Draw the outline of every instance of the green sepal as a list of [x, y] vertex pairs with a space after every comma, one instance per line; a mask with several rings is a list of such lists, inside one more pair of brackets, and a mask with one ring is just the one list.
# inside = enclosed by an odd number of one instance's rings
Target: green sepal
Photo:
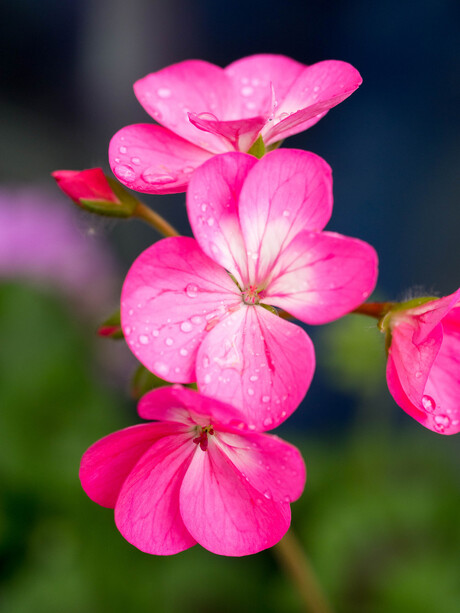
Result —
[[266, 148], [261, 134], [253, 144], [247, 153], [259, 159], [263, 157], [264, 156], [266, 152]]
[[97, 334], [102, 337], [114, 339], [122, 339], [124, 336], [121, 327], [120, 310], [118, 310], [114, 313], [101, 324], [99, 326], [97, 330]]
[[274, 307], [270, 305], [262, 303], [259, 303], [259, 307], [260, 306], [277, 316], [279, 316], [279, 314], [278, 310]]
[[118, 198], [119, 202], [101, 201], [90, 199], [79, 199], [79, 206], [91, 212], [99, 215], [122, 218], [131, 218], [139, 202], [132, 194], [127, 191], [115, 180], [107, 176], [106, 178], [112, 190]]
[[[377, 325], [381, 332], [387, 332], [391, 327], [391, 320], [394, 314], [397, 313], [418, 307], [428, 302], [437, 300], [439, 298], [435, 297], [427, 296], [429, 297], [422, 297], [411, 299], [411, 300], [399, 303], [393, 303], [393, 305], [387, 312], [379, 321]], [[389, 342], [387, 339], [387, 344], [391, 342], [391, 338]]]

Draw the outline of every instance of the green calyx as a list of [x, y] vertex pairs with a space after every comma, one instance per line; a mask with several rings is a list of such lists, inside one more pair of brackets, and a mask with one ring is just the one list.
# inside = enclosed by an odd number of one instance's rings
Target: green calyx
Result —
[[261, 134], [253, 144], [250, 149], [249, 148], [248, 154], [252, 155], [258, 159], [262, 158], [265, 154], [266, 152], [266, 148], [263, 140]]
[[112, 190], [118, 198], [119, 202], [103, 201], [105, 200], [81, 199], [79, 201], [79, 206], [92, 213], [105, 216], [124, 218], [128, 218], [132, 216], [139, 202], [134, 196], [127, 191], [114, 179], [106, 177], [109, 184]]

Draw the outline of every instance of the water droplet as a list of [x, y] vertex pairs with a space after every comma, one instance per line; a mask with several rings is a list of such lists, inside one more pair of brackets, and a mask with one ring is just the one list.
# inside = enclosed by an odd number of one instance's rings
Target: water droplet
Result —
[[291, 500], [289, 496], [285, 496], [284, 498], [284, 502], [289, 503], [291, 502]]
[[168, 98], [170, 97], [172, 92], [171, 91], [169, 88], [159, 88], [157, 91], [158, 96], [161, 98]]
[[196, 325], [199, 325], [203, 322], [203, 318], [200, 316], [195, 316], [191, 317], [191, 322]]
[[422, 372], [421, 371], [417, 371], [415, 374], [415, 376], [417, 379], [421, 378], [422, 374]]
[[114, 168], [114, 172], [117, 176], [125, 181], [130, 182], [134, 181], [136, 177], [135, 173], [131, 167], [127, 165], [119, 165]]
[[215, 222], [214, 218], [211, 217], [207, 219], [207, 222], [208, 226], [213, 226]]
[[444, 429], [450, 426], [451, 422], [450, 418], [446, 415], [438, 415], [434, 417], [435, 427], [435, 428], [438, 432], [442, 433], [446, 430]]
[[169, 367], [168, 365], [161, 362], [155, 362], [153, 366], [154, 370], [159, 373], [160, 376], [166, 376], [169, 372]]
[[183, 168], [183, 173], [186, 174], [190, 174], [194, 172], [195, 168], [190, 166], [188, 166]]
[[320, 88], [319, 86], [315, 86], [313, 89], [314, 92], [318, 92]]
[[263, 422], [263, 425], [267, 427], [273, 424], [273, 419], [271, 417], [267, 417]]
[[258, 376], [257, 375], [253, 375], [250, 377], [250, 381], [254, 382], [258, 380]]
[[272, 498], [272, 495], [270, 491], [268, 490], [267, 489], [264, 493], [264, 497], [269, 500]]
[[169, 337], [165, 339], [165, 344], [168, 346], [172, 346], [174, 344], [174, 340], [170, 337]]
[[252, 95], [254, 91], [253, 87], [250, 86], [246, 86], [241, 89], [241, 94], [246, 97]]
[[252, 388], [248, 388], [247, 393], [248, 391], [248, 395], [253, 396], [254, 394], [254, 390]]
[[124, 334], [126, 335], [130, 335], [131, 331], [131, 327], [127, 326], [126, 327], [124, 330]]
[[188, 284], [185, 289], [186, 293], [189, 298], [194, 298], [197, 296], [198, 292], [198, 287], [194, 284]]
[[204, 212], [205, 212], [207, 208], [207, 204], [205, 203], [204, 202], [201, 206], [201, 210]]
[[262, 402], [264, 403], [268, 403], [270, 400], [270, 396], [265, 395], [265, 396], [262, 397]]
[[180, 355], [184, 357], [188, 355], [188, 353], [187, 349], [183, 348], [181, 348], [179, 354], [180, 352]]
[[183, 321], [180, 327], [181, 331], [186, 332], [190, 332], [193, 328], [192, 324], [188, 321]]
[[157, 329], [153, 330], [152, 331], [152, 336], [157, 337], [159, 336], [159, 330], [155, 330]]
[[135, 165], [140, 165], [141, 163], [141, 162], [140, 158], [136, 157], [132, 157], [131, 160], [131, 162]]
[[205, 384], [209, 384], [211, 381], [211, 376], [208, 374], [206, 374], [204, 378], [204, 382]]
[[142, 174], [142, 179], [147, 183], [153, 185], [165, 185], [176, 181], [176, 177], [168, 174], [160, 175], [156, 169], [152, 167], [145, 170]]
[[119, 151], [121, 152], [119, 153], [126, 154], [127, 152], [127, 148], [124, 146], [120, 146]]
[[143, 345], [145, 345], [149, 343], [149, 339], [147, 335], [140, 335], [139, 338], [139, 342]]
[[282, 418], [286, 417], [286, 413], [287, 415], [286, 411], [282, 411], [281, 414], [281, 416]]
[[286, 209], [283, 212], [283, 216], [288, 217], [290, 215], [290, 211]]
[[424, 395], [421, 400], [424, 410], [428, 412], [428, 413], [432, 413], [435, 409], [436, 407], [436, 403], [432, 397], [428, 395]]

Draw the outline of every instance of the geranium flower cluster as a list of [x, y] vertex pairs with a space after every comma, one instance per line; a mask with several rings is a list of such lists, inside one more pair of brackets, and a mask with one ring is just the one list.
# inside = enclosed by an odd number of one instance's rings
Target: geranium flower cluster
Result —
[[[221, 555], [243, 555], [257, 552], [278, 542], [290, 525], [290, 503], [300, 496], [305, 483], [305, 468], [299, 452], [289, 444], [265, 432], [286, 420], [298, 407], [310, 385], [316, 365], [313, 344], [303, 328], [287, 319], [313, 324], [327, 323], [356, 309], [376, 315], [389, 340], [388, 385], [399, 405], [427, 427], [445, 434], [459, 432], [459, 295], [407, 306], [384, 302], [382, 308], [363, 304], [373, 290], [377, 276], [377, 256], [373, 248], [361, 240], [324, 230], [332, 215], [332, 179], [330, 166], [315, 153], [277, 148], [281, 140], [313, 125], [361, 84], [359, 73], [345, 62], [325, 61], [308, 67], [283, 56], [259, 55], [241, 59], [224, 69], [202, 61], [186, 61], [149, 75], [135, 84], [136, 97], [157, 123], [128, 126], [119, 131], [110, 142], [109, 157], [113, 172], [120, 181], [133, 190], [159, 194], [186, 191], [187, 214], [195, 237], [170, 236], [157, 242], [136, 259], [126, 277], [121, 296], [121, 329], [130, 349], [148, 370], [173, 385], [148, 392], [139, 402], [139, 417], [155, 421], [116, 432], [93, 445], [83, 456], [80, 475], [83, 488], [92, 499], [103, 506], [114, 507], [116, 524], [125, 538], [141, 550], [156, 554], [174, 554], [197, 543]], [[79, 173], [61, 171], [54, 174], [63, 190], [80, 205], [103, 214], [142, 216], [136, 200], [104, 177], [99, 168]], [[199, 392], [177, 384], [196, 384]]]

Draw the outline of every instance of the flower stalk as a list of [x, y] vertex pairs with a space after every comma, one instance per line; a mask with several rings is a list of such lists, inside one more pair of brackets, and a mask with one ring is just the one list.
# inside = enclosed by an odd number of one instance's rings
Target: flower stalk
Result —
[[295, 585], [308, 613], [334, 613], [322, 589], [312, 566], [301, 546], [291, 529], [287, 532], [283, 538], [273, 549], [274, 553], [287, 574]]

